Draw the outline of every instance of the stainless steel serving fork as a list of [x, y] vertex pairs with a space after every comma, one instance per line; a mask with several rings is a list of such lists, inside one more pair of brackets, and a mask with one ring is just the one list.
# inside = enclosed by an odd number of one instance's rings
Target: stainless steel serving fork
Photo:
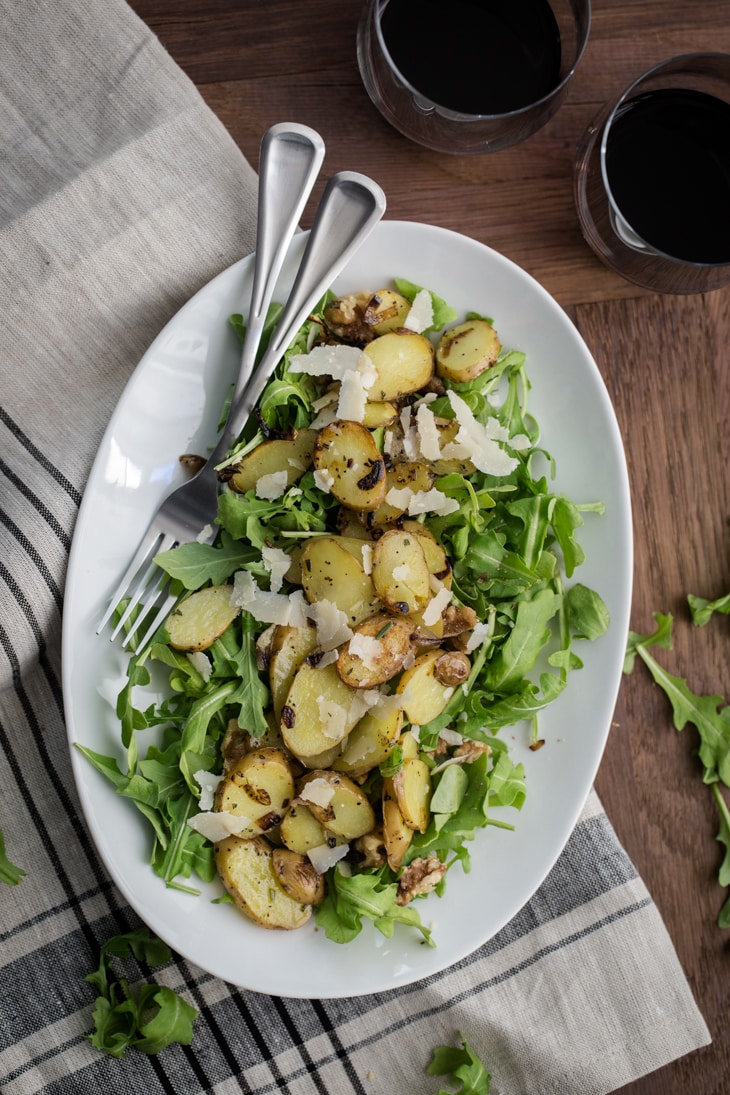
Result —
[[[194, 477], [168, 494], [155, 514], [131, 562], [113, 595], [96, 633], [102, 630], [121, 601], [130, 598], [111, 634], [112, 640], [125, 628], [124, 646], [136, 638], [136, 648], [142, 652], [177, 602], [177, 596], [169, 591], [169, 579], [154, 560], [156, 555], [179, 544], [192, 541], [211, 544], [218, 533], [215, 525], [219, 488], [217, 468], [246, 424], [271, 374], [306, 317], [357, 248], [362, 244], [385, 212], [385, 197], [381, 188], [368, 177], [344, 170], [329, 180], [320, 202], [296, 277], [280, 319], [267, 348], [255, 370], [253, 366], [263, 323], [283, 259], [306, 198], [297, 204], [284, 228], [273, 226], [274, 214], [268, 207], [273, 194], [263, 182], [264, 150], [262, 145], [262, 181], [260, 189], [256, 268], [246, 344], [227, 422], [210, 457]], [[138, 633], [143, 622], [144, 632], [140, 639]]]

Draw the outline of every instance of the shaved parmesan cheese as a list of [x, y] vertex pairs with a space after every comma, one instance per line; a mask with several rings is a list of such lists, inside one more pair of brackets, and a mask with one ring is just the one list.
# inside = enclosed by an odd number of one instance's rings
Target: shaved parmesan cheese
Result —
[[348, 854], [349, 848], [348, 844], [339, 845], [332, 848], [327, 844], [323, 844], [311, 849], [307, 853], [308, 857], [318, 874], [324, 874]]
[[337, 402], [338, 396], [338, 392], [337, 388], [333, 386], [326, 391], [323, 395], [312, 401], [312, 408], [316, 411], [318, 411], [325, 407]]
[[324, 808], [328, 806], [335, 792], [335, 785], [322, 777], [317, 777], [304, 785], [301, 790], [298, 797], [305, 802], [311, 802], [315, 805]]
[[449, 727], [440, 730], [439, 739], [444, 741], [448, 745], [458, 746], [463, 743], [463, 735]]
[[423, 611], [422, 615], [423, 623], [428, 627], [433, 626], [440, 618], [444, 610], [451, 600], [452, 592], [447, 587], [442, 587], [439, 591], [430, 601]]
[[275, 593], [279, 592], [283, 583], [283, 578], [290, 566], [290, 560], [287, 554], [280, 548], [263, 546], [261, 550], [263, 563], [270, 575], [270, 592]]
[[198, 651], [187, 654], [188, 659], [191, 664], [197, 671], [206, 683], [209, 682], [212, 672], [212, 663], [205, 653], [201, 651]]
[[434, 317], [432, 295], [427, 289], [421, 289], [416, 295], [403, 324], [406, 329], [420, 333], [433, 325]]
[[367, 399], [367, 392], [363, 384], [361, 375], [356, 369], [344, 375], [341, 383], [339, 400], [337, 408], [337, 418], [362, 423], [364, 418]]
[[359, 348], [340, 344], [317, 344], [306, 354], [293, 354], [290, 359], [290, 369], [294, 372], [315, 376], [330, 376], [340, 381], [346, 373], [357, 368], [362, 352]]
[[317, 663], [317, 668], [324, 668], [329, 665], [335, 663], [338, 659], [338, 652], [336, 648], [331, 649], [318, 656]]
[[471, 460], [477, 469], [486, 474], [500, 476], [509, 474], [518, 464], [517, 458], [510, 456], [501, 446], [498, 440], [489, 434], [499, 434], [503, 428], [496, 420], [490, 419], [487, 427], [483, 426], [474, 416], [466, 402], [451, 389], [447, 394], [459, 426], [455, 440], [444, 447], [441, 454], [445, 459], [454, 458]]
[[271, 501], [275, 500], [281, 497], [286, 491], [288, 483], [288, 474], [285, 470], [268, 473], [262, 476], [257, 480], [255, 492], [256, 497], [264, 500]]
[[412, 414], [410, 405], [403, 408], [400, 417], [400, 422], [403, 433], [402, 443], [404, 451], [408, 459], [412, 461], [418, 460], [419, 452], [419, 448], [418, 435], [412, 419]]
[[310, 424], [310, 429], [319, 430], [336, 420], [337, 417], [335, 405], [328, 405], [319, 412]]
[[436, 423], [434, 414], [426, 404], [422, 403], [418, 408], [416, 415], [416, 419], [419, 442], [420, 453], [423, 458], [430, 461], [438, 461], [441, 457], [441, 449], [439, 439], [439, 433]]
[[373, 670], [377, 668], [382, 649], [380, 641], [374, 637], [358, 633], [353, 636], [349, 643], [348, 650], [349, 654], [360, 658], [364, 665], [369, 670]]
[[199, 804], [201, 811], [210, 811], [213, 805], [214, 793], [223, 778], [223, 775], [216, 775], [206, 770], [201, 769], [194, 773], [194, 778], [201, 788], [201, 792], [199, 798]]
[[396, 581], [401, 582], [399, 581], [407, 582], [412, 573], [412, 569], [408, 563], [403, 563], [393, 568], [392, 572], [392, 576]]
[[414, 493], [412, 489], [408, 487], [399, 488], [393, 487], [387, 491], [385, 498], [386, 503], [406, 511], [413, 497]]
[[313, 474], [315, 485], [324, 493], [330, 493], [331, 488], [334, 483], [334, 478], [330, 472], [326, 469], [315, 469]]
[[235, 573], [231, 595], [231, 603], [244, 609], [257, 621], [272, 624], [302, 626], [306, 623], [305, 606], [302, 590], [298, 590], [289, 596], [276, 592], [262, 591], [249, 571], [242, 570]]
[[209, 541], [213, 534], [213, 526], [210, 524], [206, 524], [200, 531], [195, 540], [200, 543], [205, 543]]
[[489, 636], [489, 629], [487, 624], [479, 621], [474, 627], [466, 643], [465, 650], [468, 654], [481, 645]]
[[317, 644], [323, 650], [327, 651], [335, 648], [352, 638], [353, 633], [347, 624], [348, 616], [331, 601], [323, 599], [306, 607], [306, 613], [313, 622], [317, 632]]
[[457, 500], [449, 497], [435, 487], [427, 491], [415, 492], [408, 506], [408, 515], [417, 515], [423, 513], [432, 513], [444, 515], [454, 512], [460, 507]]
[[348, 713], [345, 708], [333, 701], [327, 700], [321, 695], [316, 699], [322, 731], [324, 735], [338, 741], [345, 737]]
[[363, 570], [366, 575], [372, 574], [373, 566], [373, 545], [369, 543], [363, 542], [362, 547], [362, 560]]
[[227, 811], [217, 811], [215, 812], [202, 812], [192, 817], [187, 820], [188, 826], [198, 832], [213, 843], [217, 843], [241, 832], [251, 823], [249, 818], [234, 815]]

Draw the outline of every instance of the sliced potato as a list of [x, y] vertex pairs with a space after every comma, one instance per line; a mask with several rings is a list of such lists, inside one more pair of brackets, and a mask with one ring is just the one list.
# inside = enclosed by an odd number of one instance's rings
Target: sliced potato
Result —
[[399, 809], [405, 823], [409, 828], [424, 833], [428, 825], [430, 817], [429, 806], [432, 793], [430, 770], [427, 764], [419, 757], [405, 759], [401, 768], [392, 778], [392, 786]]
[[175, 649], [192, 652], [206, 650], [223, 634], [240, 613], [240, 606], [231, 603], [232, 585], [225, 584], [207, 587], [191, 594], [174, 609], [168, 618], [165, 625], [170, 641], [170, 645]]
[[304, 662], [297, 671], [281, 713], [281, 733], [288, 750], [304, 762], [328, 751], [345, 739], [363, 713], [362, 701], [357, 691], [343, 683], [334, 664], [316, 667]]
[[411, 724], [421, 726], [436, 718], [444, 709], [453, 692], [453, 687], [442, 684], [435, 675], [436, 663], [443, 653], [442, 649], [434, 649], [420, 655], [411, 667], [404, 671], [398, 683], [397, 692], [404, 697], [403, 704], [405, 715]]
[[413, 628], [409, 622], [383, 614], [378, 614], [366, 620], [355, 628], [353, 638], [338, 651], [337, 672], [345, 683], [354, 688], [373, 688], [388, 681], [399, 672], [412, 649], [411, 636]]
[[308, 858], [287, 848], [276, 848], [273, 852], [272, 862], [275, 874], [281, 887], [293, 900], [306, 905], [318, 905], [324, 900], [325, 892], [324, 876], [319, 875]]
[[235, 837], [231, 837], [215, 845], [214, 851], [216, 866], [224, 885], [237, 907], [254, 922], [268, 929], [293, 930], [305, 925], [311, 915], [311, 905], [295, 900], [286, 893], [279, 883], [273, 864], [274, 851], [264, 838], [259, 837], [251, 840], [241, 840]]
[[[408, 487], [415, 492], [427, 491], [431, 488], [435, 476], [430, 468], [423, 463], [404, 461], [398, 463], [386, 472], [386, 495], [392, 488], [401, 489]], [[396, 523], [407, 511], [406, 506], [385, 501], [376, 510], [369, 512], [366, 516], [366, 523], [368, 528], [378, 528]]]
[[398, 871], [413, 838], [414, 830], [406, 825], [396, 800], [391, 778], [387, 778], [383, 780], [382, 802], [383, 824], [383, 840], [385, 847], [388, 864], [393, 871]]
[[454, 326], [443, 334], [436, 349], [436, 370], [439, 376], [457, 383], [463, 383], [475, 378], [495, 364], [501, 348], [499, 338], [493, 326], [485, 320], [474, 319]]
[[214, 809], [248, 819], [249, 823], [237, 836], [242, 839], [256, 837], [280, 824], [286, 810], [294, 796], [294, 778], [288, 758], [282, 750], [268, 747], [249, 752], [232, 764], [225, 777], [217, 787], [214, 802]]
[[398, 411], [395, 405], [390, 402], [383, 402], [375, 401], [366, 403], [362, 423], [366, 428], [371, 429], [381, 428], [389, 426], [394, 423], [398, 416]]
[[375, 400], [387, 402], [419, 390], [429, 383], [434, 371], [434, 352], [432, 344], [425, 336], [409, 331], [399, 330], [386, 333], [373, 340], [367, 347], [367, 355], [379, 375], [369, 390], [369, 395]]
[[279, 830], [279, 835], [283, 843], [288, 849], [303, 855], [307, 853], [311, 848], [318, 847], [327, 842], [328, 835], [319, 820], [315, 818], [305, 803], [298, 799], [294, 799], [291, 803], [282, 820]]
[[357, 777], [367, 773], [385, 760], [399, 736], [403, 720], [403, 712], [397, 708], [392, 708], [382, 715], [377, 709], [368, 711], [352, 730], [340, 755], [331, 763], [334, 770], [344, 772], [352, 777]]
[[345, 420], [335, 420], [319, 431], [313, 454], [314, 467], [328, 478], [331, 492], [339, 502], [357, 511], [374, 509], [383, 503], [386, 490], [385, 463], [372, 435], [367, 428], [359, 423]]
[[378, 336], [402, 327], [411, 307], [410, 302], [401, 294], [391, 289], [380, 289], [372, 296], [365, 307], [363, 317], [364, 321]]
[[355, 626], [375, 613], [381, 606], [376, 594], [372, 576], [365, 574], [362, 564], [355, 555], [340, 544], [337, 537], [319, 536], [308, 540], [301, 553], [302, 585], [306, 599], [311, 605], [325, 600], [333, 603], [346, 615], [349, 627]]
[[448, 588], [451, 588], [453, 574], [450, 562], [443, 548], [431, 531], [424, 525], [414, 520], [405, 520], [400, 527], [405, 532], [412, 533], [419, 538], [419, 542], [424, 554], [429, 572], [432, 575]]
[[234, 469], [228, 481], [230, 488], [239, 493], [255, 490], [258, 482], [263, 476], [284, 471], [287, 475], [287, 488], [295, 484], [312, 464], [312, 456], [317, 434], [315, 430], [304, 429], [297, 432], [293, 439], [276, 439], [263, 442], [244, 456]]
[[422, 610], [431, 598], [430, 575], [419, 537], [399, 529], [393, 529], [386, 532], [376, 543], [373, 554], [372, 580], [377, 594], [385, 605], [393, 611], [406, 615]]
[[[298, 788], [298, 796], [306, 798], [307, 806], [314, 817], [329, 831], [349, 841], [357, 838], [372, 830], [375, 824], [374, 812], [366, 795], [352, 780], [340, 772], [319, 769], [311, 772], [300, 781]], [[306, 797], [308, 786], [311, 794], [316, 780], [317, 799], [313, 801]]]
[[351, 510], [343, 506], [338, 511], [336, 523], [337, 532], [344, 537], [351, 538], [355, 538], [367, 541], [371, 540], [370, 533], [358, 516]]
[[274, 633], [269, 661], [269, 680], [274, 714], [277, 721], [281, 718], [281, 711], [297, 670], [307, 656], [315, 650], [317, 645], [317, 635], [314, 626], [295, 627], [278, 625]]

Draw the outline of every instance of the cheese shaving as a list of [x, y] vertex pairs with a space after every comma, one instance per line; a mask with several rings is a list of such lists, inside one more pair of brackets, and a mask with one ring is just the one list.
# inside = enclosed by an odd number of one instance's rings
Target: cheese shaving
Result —
[[187, 658], [191, 664], [197, 671], [206, 683], [209, 682], [212, 672], [212, 664], [210, 660], [203, 651], [196, 651], [187, 654]]
[[330, 376], [334, 379], [341, 380], [346, 373], [357, 368], [362, 352], [359, 348], [340, 344], [317, 344], [306, 354], [293, 354], [290, 359], [290, 368], [292, 372], [303, 373], [313, 376]]
[[453, 458], [472, 461], [477, 469], [486, 474], [501, 476], [509, 474], [518, 464], [517, 458], [510, 456], [501, 446], [500, 441], [490, 434], [499, 433], [503, 427], [492, 418], [488, 427], [483, 426], [475, 417], [465, 401], [451, 389], [447, 394], [459, 426], [455, 440], [444, 447], [441, 454], [445, 458]]
[[339, 845], [332, 848], [327, 844], [323, 844], [311, 849], [307, 853], [308, 857], [318, 874], [324, 874], [348, 854], [349, 848], [348, 844]]
[[348, 649], [348, 653], [353, 656], [360, 658], [364, 665], [369, 670], [373, 670], [377, 668], [380, 659], [382, 655], [382, 649], [380, 641], [374, 637], [358, 633], [353, 636], [349, 643]]
[[287, 554], [280, 548], [263, 546], [261, 550], [263, 563], [270, 576], [270, 592], [274, 593], [278, 593], [282, 586], [284, 576], [288, 570], [290, 565], [290, 560]]
[[439, 438], [439, 433], [434, 415], [426, 403], [422, 403], [418, 408], [416, 416], [420, 453], [423, 458], [430, 461], [438, 461], [441, 457], [441, 450]]
[[305, 802], [311, 802], [319, 807], [324, 808], [328, 806], [335, 792], [335, 786], [327, 780], [321, 777], [317, 777], [305, 784], [302, 788], [299, 794], [299, 798]]
[[326, 469], [315, 469], [313, 474], [315, 485], [324, 493], [330, 493], [331, 488], [334, 483], [334, 478], [330, 472]]
[[281, 497], [286, 491], [288, 484], [288, 472], [285, 470], [268, 473], [259, 478], [256, 484], [255, 493], [257, 498], [268, 501], [273, 501]]
[[214, 793], [223, 778], [223, 775], [216, 775], [206, 770], [201, 769], [194, 773], [194, 778], [202, 790], [199, 797], [199, 806], [201, 811], [210, 811], [213, 805], [214, 797]]
[[331, 601], [323, 599], [306, 607], [306, 613], [316, 627], [318, 647], [325, 651], [332, 650], [352, 638], [353, 634], [347, 623], [348, 616]]
[[448, 588], [442, 587], [439, 591], [429, 602], [422, 614], [423, 623], [428, 627], [433, 626], [440, 618], [444, 610], [451, 601], [452, 593]]
[[420, 333], [432, 326], [434, 319], [432, 294], [427, 289], [421, 289], [416, 295], [403, 324], [405, 329]]
[[326, 737], [331, 738], [334, 742], [341, 741], [347, 732], [347, 721], [348, 711], [342, 706], [320, 695], [316, 699], [322, 731]]
[[481, 645], [489, 636], [489, 629], [486, 623], [478, 622], [474, 627], [471, 634], [468, 639], [465, 646], [465, 650], [468, 654]]
[[363, 541], [362, 550], [362, 562], [363, 570], [366, 575], [371, 575], [373, 568], [373, 545]]
[[216, 811], [214, 812], [202, 812], [192, 817], [187, 820], [187, 825], [213, 843], [217, 843], [233, 835], [237, 835], [251, 824], [250, 818], [234, 815], [227, 811]]

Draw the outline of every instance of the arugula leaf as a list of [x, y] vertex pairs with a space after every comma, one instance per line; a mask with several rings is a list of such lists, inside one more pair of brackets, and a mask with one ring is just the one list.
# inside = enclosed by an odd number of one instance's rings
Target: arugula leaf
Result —
[[461, 1040], [461, 1049], [443, 1045], [434, 1048], [432, 1060], [426, 1070], [428, 1074], [438, 1076], [451, 1075], [454, 1082], [459, 1082], [460, 1086], [451, 1093], [441, 1088], [438, 1095], [488, 1095], [491, 1084], [491, 1076], [480, 1059], [468, 1044], [463, 1034], [459, 1032]]
[[6, 855], [4, 839], [2, 831], [0, 829], [0, 881], [7, 885], [12, 886], [17, 885], [26, 874], [24, 870], [11, 862]]
[[334, 868], [326, 877], [329, 883], [325, 900], [315, 909], [316, 923], [323, 928], [328, 938], [339, 943], [351, 942], [362, 930], [362, 917], [370, 918], [379, 932], [388, 938], [392, 937], [395, 923], [399, 922], [416, 928], [429, 946], [434, 946], [430, 930], [422, 924], [417, 910], [412, 905], [400, 906], [396, 903], [397, 883], [383, 881], [380, 872], [369, 874], [362, 873], [349, 876]]
[[118, 1058], [123, 1056], [128, 1048], [134, 1048], [149, 1055], [157, 1053], [174, 1042], [189, 1046], [193, 1035], [192, 1025], [199, 1012], [168, 987], [155, 984], [141, 984], [134, 993], [125, 977], [115, 978], [111, 958], [124, 958], [131, 954], [139, 961], [154, 967], [168, 963], [172, 957], [169, 947], [145, 928], [110, 938], [101, 948], [98, 969], [86, 976], [85, 980], [94, 986], [98, 994], [93, 1011], [94, 1031], [86, 1037], [98, 1049]]
[[528, 600], [521, 601], [518, 606], [514, 627], [496, 655], [489, 663], [485, 676], [485, 686], [492, 691], [510, 691], [519, 688], [527, 674], [532, 670], [542, 647], [548, 642], [551, 635], [548, 624], [558, 609], [560, 599], [551, 589], [543, 589]]
[[[430, 290], [433, 308], [433, 321], [429, 330], [439, 331], [448, 323], [453, 322], [457, 317], [457, 312], [441, 298]], [[412, 304], [418, 292], [423, 288], [403, 278], [395, 278], [394, 283], [398, 291]]]
[[730, 613], [730, 593], [724, 596], [714, 600], [709, 601], [694, 595], [690, 594], [688, 600], [693, 621], [698, 626], [703, 626], [707, 624], [714, 613], [718, 612], [726, 615]]
[[236, 540], [224, 529], [220, 536], [220, 544], [216, 546], [195, 542], [185, 543], [155, 556], [154, 561], [168, 574], [182, 583], [186, 590], [196, 590], [209, 583], [215, 585], [222, 584], [236, 571], [253, 562], [260, 563], [261, 555], [252, 546], [240, 540]]
[[695, 726], [700, 736], [699, 756], [703, 766], [703, 781], [708, 784], [719, 780], [730, 787], [730, 704], [718, 709], [724, 701], [720, 695], [700, 696], [692, 692], [684, 679], [668, 673], [649, 652], [649, 646], [660, 645], [671, 650], [671, 633], [672, 617], [655, 613], [654, 617], [658, 624], [657, 630], [651, 635], [640, 635], [634, 632], [629, 633], [625, 672], [630, 673], [633, 666], [633, 659], [637, 655], [643, 660], [655, 681], [664, 691], [672, 705], [674, 726], [680, 732], [689, 722]]

